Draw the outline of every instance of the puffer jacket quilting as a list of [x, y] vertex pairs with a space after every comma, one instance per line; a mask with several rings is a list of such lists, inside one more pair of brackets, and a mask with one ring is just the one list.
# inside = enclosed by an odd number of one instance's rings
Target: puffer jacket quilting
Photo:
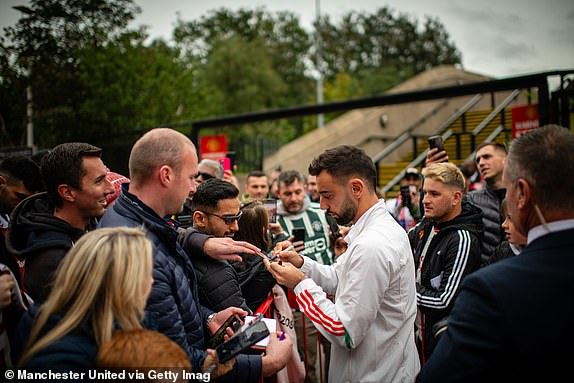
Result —
[[[178, 233], [151, 209], [127, 191], [127, 185], [123, 185], [122, 192], [111, 209], [106, 212], [100, 222], [100, 227], [110, 227], [123, 226], [134, 227], [143, 226], [148, 232], [148, 237], [153, 241], [154, 266], [153, 275], [154, 281], [146, 308], [147, 315], [156, 318], [153, 329], [163, 333], [175, 341], [188, 353], [194, 371], [203, 371], [202, 365], [206, 356], [204, 323], [211, 311], [201, 305], [197, 295], [197, 281], [194, 270], [188, 255], [177, 241]], [[258, 382], [261, 376], [261, 357], [257, 355], [237, 355], [237, 362], [232, 372], [217, 380], [219, 382]]]
[[205, 313], [205, 309], [198, 305], [196, 282], [192, 267], [190, 262], [177, 242], [177, 233], [152, 211], [143, 204], [138, 204], [136, 197], [122, 194], [104, 215], [99, 225], [105, 227], [125, 226], [134, 227], [143, 226], [148, 232], [148, 237], [152, 240], [154, 249], [154, 267], [153, 274], [154, 282], [147, 304], [146, 311], [157, 320], [156, 326], [158, 331], [163, 333], [175, 341], [190, 355], [194, 369], [199, 369], [202, 362], [205, 357], [204, 346], [204, 331], [203, 326]]
[[504, 218], [501, 206], [501, 203], [505, 196], [505, 189], [494, 190], [487, 188], [470, 192], [466, 194], [465, 199], [480, 209], [483, 214], [483, 222], [485, 226], [484, 235], [482, 243], [482, 252], [481, 257], [483, 263], [487, 261], [499, 244], [505, 240], [504, 232], [501, 227]]

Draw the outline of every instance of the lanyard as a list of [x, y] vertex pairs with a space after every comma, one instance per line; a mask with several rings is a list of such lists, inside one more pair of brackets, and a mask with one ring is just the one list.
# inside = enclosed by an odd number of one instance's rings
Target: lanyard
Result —
[[416, 272], [416, 282], [420, 284], [421, 284], [421, 272], [425, 257], [433, 237], [435, 236], [436, 232], [434, 226], [433, 226], [424, 246], [420, 256], [419, 263]]

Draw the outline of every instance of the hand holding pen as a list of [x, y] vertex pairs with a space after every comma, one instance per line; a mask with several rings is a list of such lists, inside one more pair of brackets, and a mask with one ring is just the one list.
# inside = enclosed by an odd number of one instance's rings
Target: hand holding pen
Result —
[[299, 269], [303, 263], [303, 259], [301, 255], [296, 251], [291, 243], [287, 241], [285, 241], [277, 244], [277, 245], [273, 251], [273, 254], [279, 258], [279, 262], [287, 262], [292, 264]]
[[[287, 240], [277, 245], [275, 249], [269, 254], [267, 254], [259, 249], [256, 253], [258, 255], [263, 259], [269, 262], [274, 262], [278, 261], [280, 265], [284, 260], [290, 262], [291, 258], [298, 255], [293, 246]], [[286, 246], [285, 248], [280, 244], [285, 244]]]

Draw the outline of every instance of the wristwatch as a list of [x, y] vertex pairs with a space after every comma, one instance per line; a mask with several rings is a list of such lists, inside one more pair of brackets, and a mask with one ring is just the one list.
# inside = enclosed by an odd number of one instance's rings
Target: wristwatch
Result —
[[213, 319], [214, 319], [217, 314], [217, 313], [213, 312], [215, 313], [210, 314], [207, 318], [206, 322], [206, 326], [210, 326], [209, 325]]

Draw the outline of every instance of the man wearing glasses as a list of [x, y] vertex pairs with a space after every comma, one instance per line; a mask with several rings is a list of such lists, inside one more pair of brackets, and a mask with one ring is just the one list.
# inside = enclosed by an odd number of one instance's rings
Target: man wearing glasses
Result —
[[[216, 178], [212, 178], [200, 184], [194, 194], [192, 202], [193, 227], [199, 232], [220, 238], [225, 237], [232, 238], [239, 229], [238, 222], [242, 214], [240, 209], [239, 190], [230, 183]], [[220, 261], [204, 256], [191, 257], [198, 279], [199, 294], [200, 302], [205, 306], [217, 312], [231, 306], [238, 307], [250, 311], [242, 294], [237, 275], [234, 268], [226, 261]]]

